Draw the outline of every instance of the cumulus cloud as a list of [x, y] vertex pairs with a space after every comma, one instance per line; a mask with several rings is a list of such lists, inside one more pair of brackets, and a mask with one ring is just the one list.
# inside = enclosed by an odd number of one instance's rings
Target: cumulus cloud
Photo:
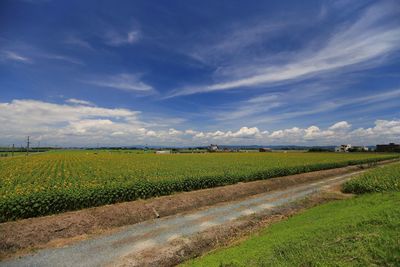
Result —
[[322, 128], [315, 125], [303, 128], [295, 127], [284, 129], [278, 129], [273, 131], [261, 130], [257, 127], [250, 127], [244, 126], [237, 130], [227, 130], [205, 131], [193, 129], [183, 129], [168, 127], [159, 127], [156, 123], [142, 119], [142, 112], [126, 109], [97, 107], [88, 101], [70, 98], [63, 104], [59, 104], [33, 100], [15, 100], [0, 104], [0, 145], [22, 144], [27, 135], [31, 135], [33, 141], [40, 141], [44, 144], [50, 145], [77, 146], [92, 146], [96, 144], [107, 145], [135, 145], [146, 144], [169, 145], [206, 145], [210, 143], [229, 144], [278, 144], [333, 145], [343, 143], [349, 143], [363, 145], [391, 142], [398, 142], [400, 135], [400, 120], [376, 120], [374, 126], [367, 128], [361, 128], [353, 129], [350, 123], [346, 121], [337, 122], [326, 128]]
[[339, 130], [346, 130], [350, 128], [351, 128], [351, 124], [350, 124], [346, 121], [341, 121], [336, 123], [330, 127], [329, 126], [329, 130], [334, 130], [332, 131]]
[[396, 142], [400, 142], [400, 120], [375, 120], [375, 126], [370, 128], [359, 128], [351, 132], [350, 135], [355, 137], [359, 137], [365, 140], [378, 140], [381, 142], [389, 142], [387, 141]]
[[259, 129], [256, 127], [241, 127], [238, 131], [234, 132], [230, 131], [226, 131], [226, 132], [218, 130], [214, 132], [199, 132], [191, 130], [190, 132], [186, 131], [186, 133], [191, 134], [196, 138], [202, 139], [206, 139], [210, 140], [217, 139], [227, 142], [231, 139], [256, 139], [260, 137], [261, 137], [261, 133]]
[[270, 139], [281, 140], [288, 144], [299, 143], [324, 144], [331, 144], [329, 145], [344, 143], [351, 143], [361, 145], [369, 145], [379, 143], [398, 142], [400, 138], [400, 120], [375, 120], [375, 126], [370, 128], [360, 128], [353, 130], [351, 128], [351, 124], [346, 121], [337, 122], [326, 129], [321, 129], [317, 126], [313, 125], [306, 128], [300, 128], [296, 127], [288, 129], [274, 131], [265, 138]]
[[315, 126], [311, 126], [307, 128], [306, 127], [305, 132], [304, 139], [309, 140], [314, 140], [324, 138], [328, 138], [334, 136], [335, 132], [330, 130], [322, 131], [319, 127]]
[[172, 128], [170, 128], [168, 132], [170, 134], [168, 135], [175, 136], [183, 134], [181, 133], [183, 132]]
[[256, 127], [252, 127], [250, 128], [246, 127], [242, 127], [241, 129], [236, 132], [228, 132], [227, 135], [228, 137], [241, 138], [257, 137], [261, 136], [259, 129]]
[[3, 127], [0, 128], [1, 141], [6, 143], [6, 140], [21, 140], [27, 135], [31, 135], [38, 139], [49, 140], [49, 142], [70, 144], [71, 145], [78, 142], [81, 146], [83, 139], [79, 140], [74, 137], [81, 136], [85, 136], [85, 141], [90, 142], [90, 139], [106, 139], [109, 133], [118, 131], [129, 132], [136, 132], [138, 128], [143, 127], [143, 123], [139, 120], [138, 116], [141, 112], [124, 109], [113, 109], [90, 106], [80, 100], [74, 99], [69, 99], [68, 104], [58, 104], [32, 100], [14, 100], [8, 103], [0, 103], [0, 123]]
[[[303, 130], [297, 127], [293, 127], [293, 128], [281, 130], [278, 130], [274, 131], [270, 134], [267, 136], [273, 139], [283, 139], [283, 138], [295, 140], [300, 137], [303, 133]], [[265, 133], [268, 134], [268, 132]]]
[[351, 124], [346, 121], [337, 122], [324, 130], [315, 125], [304, 128], [295, 127], [277, 130], [270, 132], [266, 130], [261, 132], [257, 127], [247, 128], [249, 127], [243, 127], [239, 130], [235, 132], [230, 131], [200, 132], [193, 132], [194, 139], [206, 140], [209, 142], [221, 141], [228, 144], [231, 143], [244, 144], [249, 143], [256, 144], [292, 144], [315, 145], [335, 145], [343, 143], [352, 143], [356, 145], [368, 145], [398, 140], [400, 137], [400, 120], [389, 121], [387, 120], [377, 120], [374, 127], [368, 128], [359, 128], [352, 131]]

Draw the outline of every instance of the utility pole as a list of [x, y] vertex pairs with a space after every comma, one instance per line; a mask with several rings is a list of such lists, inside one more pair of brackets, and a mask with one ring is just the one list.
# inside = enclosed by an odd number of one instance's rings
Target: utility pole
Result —
[[12, 158], [14, 155], [14, 151], [15, 147], [13, 143], [12, 148]]
[[27, 137], [27, 141], [26, 156], [30, 155], [29, 154], [29, 150], [30, 142], [30, 136]]

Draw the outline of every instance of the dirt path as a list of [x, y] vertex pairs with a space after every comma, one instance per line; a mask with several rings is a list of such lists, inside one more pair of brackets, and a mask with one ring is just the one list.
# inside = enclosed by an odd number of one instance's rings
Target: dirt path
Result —
[[[278, 209], [284, 205], [301, 199], [325, 188], [339, 184], [353, 175], [362, 171], [344, 174], [317, 181], [312, 181], [281, 190], [271, 191], [241, 200], [222, 203], [195, 211], [143, 222], [121, 228], [117, 233], [107, 234], [90, 239], [81, 241], [66, 247], [46, 249], [41, 250], [33, 254], [15, 259], [6, 260], [0, 263], [1, 266], [87, 266], [126, 265], [126, 257], [131, 259], [150, 248], [166, 244], [178, 238], [194, 236], [200, 232], [235, 221], [241, 217]], [[135, 265], [132, 261], [129, 265]]]

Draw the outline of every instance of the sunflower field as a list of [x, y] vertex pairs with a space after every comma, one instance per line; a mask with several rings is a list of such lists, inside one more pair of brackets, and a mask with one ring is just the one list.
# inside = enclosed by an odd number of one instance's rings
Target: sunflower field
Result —
[[105, 151], [98, 152], [81, 150], [79, 151], [57, 151], [29, 156], [8, 157], [0, 158], [0, 222], [45, 215], [114, 203], [171, 194], [177, 192], [188, 191], [225, 185], [319, 170], [373, 162], [399, 157], [391, 154], [357, 153], [215, 153], [193, 154], [169, 154], [165, 155], [128, 153], [112, 153]]

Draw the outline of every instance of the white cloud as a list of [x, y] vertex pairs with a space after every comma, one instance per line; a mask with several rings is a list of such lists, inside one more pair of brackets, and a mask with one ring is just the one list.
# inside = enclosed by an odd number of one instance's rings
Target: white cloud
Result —
[[65, 43], [77, 46], [88, 49], [93, 49], [93, 48], [89, 42], [85, 41], [85, 40], [73, 35], [68, 35], [66, 39], [65, 38]]
[[319, 144], [332, 145], [344, 143], [351, 143], [355, 145], [371, 145], [379, 143], [396, 142], [400, 142], [400, 120], [377, 120], [374, 127], [368, 128], [359, 128], [351, 131], [351, 124], [345, 121], [342, 121], [334, 124], [326, 130], [321, 129], [315, 125], [307, 128], [299, 128], [295, 127], [290, 129], [280, 130], [275, 131], [266, 137], [268, 141], [271, 139], [280, 140], [287, 144], [300, 144], [304, 143], [309, 144]]
[[69, 63], [81, 65], [85, 65], [84, 64], [81, 60], [71, 57], [63, 55], [55, 54], [42, 54], [38, 56], [40, 56], [47, 59], [56, 60], [64, 61]]
[[146, 136], [152, 137], [156, 137], [157, 135], [155, 131], [151, 130], [150, 130], [146, 132]]
[[109, 30], [104, 36], [106, 43], [107, 44], [111, 46], [117, 46], [130, 45], [135, 43], [140, 39], [141, 35], [140, 31], [136, 30], [131, 30], [126, 33], [121, 33], [114, 30]]
[[301, 129], [297, 127], [293, 127], [293, 128], [281, 130], [279, 130], [273, 131], [270, 135], [269, 132], [264, 133], [270, 138], [275, 139], [281, 139], [285, 138], [289, 139], [289, 138], [293, 140], [293, 138], [297, 139], [298, 138], [302, 135], [304, 131]]
[[311, 126], [307, 128], [306, 127], [305, 132], [304, 139], [309, 140], [315, 140], [319, 138], [326, 138], [332, 136], [334, 136], [335, 133], [332, 131], [331, 130], [321, 131], [319, 127], [315, 126]]
[[256, 127], [247, 128], [249, 127], [241, 127], [239, 131], [235, 132], [228, 132], [226, 135], [228, 136], [226, 137], [242, 138], [257, 137], [261, 136], [259, 129]]
[[256, 127], [243, 127], [238, 130], [239, 131], [234, 132], [230, 131], [226, 131], [226, 132], [218, 130], [214, 132], [205, 132], [207, 133], [202, 132], [192, 131], [191, 134], [196, 138], [213, 140], [214, 139], [218, 139], [226, 142], [231, 139], [247, 139], [256, 138], [254, 139], [260, 138], [262, 134], [261, 134], [260, 130]]
[[127, 91], [146, 92], [150, 92], [154, 90], [153, 87], [141, 81], [141, 75], [137, 74], [133, 74], [121, 73], [121, 74], [106, 76], [98, 77], [95, 79], [84, 81], [86, 83], [103, 87], [107, 87]]
[[[204, 41], [191, 46], [189, 49], [188, 55], [197, 60], [208, 65], [216, 65], [218, 66], [221, 61], [225, 62], [229, 62], [233, 54], [236, 58], [249, 56], [245, 51], [251, 46], [255, 44], [259, 44], [277, 34], [284, 28], [289, 26], [289, 22], [279, 23], [266, 21], [264, 20], [257, 19], [246, 23], [241, 22], [237, 24], [231, 25], [220, 32], [218, 32], [215, 37], [211, 31], [207, 31], [207, 36], [203, 36]], [[225, 70], [218, 69], [221, 73]]]
[[[85, 135], [85, 142], [90, 143], [92, 138], [97, 139], [107, 138], [109, 133], [117, 131], [123, 131], [134, 132], [144, 124], [139, 120], [138, 116], [141, 112], [124, 109], [111, 109], [98, 107], [86, 106], [81, 103], [79, 105], [57, 104], [40, 101], [30, 100], [14, 100], [9, 103], [0, 103], [0, 124], [7, 127], [0, 127], [0, 135], [3, 139], [10, 140], [23, 140], [25, 135], [31, 135], [37, 139], [48, 140], [48, 142], [63, 143], [70, 144], [79, 143], [83, 141], [73, 137]], [[78, 102], [73, 100], [71, 102]]]
[[[375, 110], [391, 108], [388, 104], [388, 101], [392, 101], [400, 97], [400, 89], [379, 89], [379, 93], [373, 93], [368, 95], [364, 93], [360, 96], [352, 96], [344, 95], [328, 97], [324, 93], [330, 89], [325, 88], [320, 90], [316, 90], [308, 86], [304, 87], [296, 86], [286, 92], [262, 94], [244, 101], [225, 106], [215, 108], [210, 115], [220, 122], [228, 122], [239, 123], [244, 122], [256, 125], [280, 121], [280, 122], [299, 117], [317, 114], [321, 115], [323, 113], [344, 108], [358, 106], [357, 110], [352, 110], [347, 115], [353, 115], [353, 113], [371, 112]], [[331, 87], [340, 86], [335, 81]], [[338, 126], [346, 127], [346, 125], [340, 124]], [[319, 88], [324, 86], [317, 83]], [[392, 107], [397, 108], [398, 104]], [[320, 94], [323, 90], [324, 94]]]
[[5, 126], [0, 128], [0, 145], [23, 144], [27, 134], [31, 136], [33, 142], [41, 141], [42, 145], [85, 146], [92, 146], [98, 143], [102, 145], [138, 145], [142, 144], [173, 145], [194, 145], [214, 143], [223, 144], [284, 144], [331, 145], [343, 143], [349, 143], [361, 145], [392, 142], [398, 142], [400, 135], [400, 120], [376, 120], [374, 127], [351, 129], [351, 124], [346, 121], [340, 121], [325, 129], [314, 125], [304, 128], [294, 127], [286, 129], [278, 129], [271, 132], [267, 130], [262, 131], [257, 127], [242, 127], [235, 131], [228, 130], [204, 131], [189, 129], [164, 128], [158, 126], [153, 122], [141, 119], [141, 112], [126, 109], [110, 108], [105, 108], [87, 105], [91, 102], [75, 99], [69, 99], [66, 104], [58, 104], [32, 100], [14, 100], [8, 103], [0, 103], [0, 125]]
[[22, 63], [39, 63], [44, 60], [52, 60], [61, 61], [74, 64], [80, 65], [84, 65], [83, 61], [73, 57], [66, 55], [44, 51], [31, 45], [18, 43], [16, 44], [10, 44], [7, 46], [13, 47], [13, 46], [17, 47], [18, 52], [9, 50], [0, 51], [0, 61], [14, 61]]
[[[287, 56], [286, 62], [279, 61], [278, 63], [270, 64], [268, 59], [264, 65], [259, 60], [238, 66], [239, 71], [233, 71], [233, 75], [213, 84], [202, 86], [192, 86], [173, 92], [169, 97], [224, 90], [230, 90], [243, 87], [257, 87], [264, 85], [293, 81], [310, 77], [329, 72], [336, 73], [346, 70], [358, 70], [376, 66], [389, 59], [386, 56], [400, 49], [400, 29], [395, 21], [400, 14], [399, 9], [387, 3], [380, 2], [366, 10], [357, 21], [343, 25], [339, 31], [333, 33], [329, 39], [324, 41], [319, 40], [319, 42], [324, 44], [320, 47], [311, 46], [300, 51], [295, 54], [291, 53]], [[247, 73], [247, 77], [242, 77], [238, 79], [236, 73]], [[241, 68], [245, 68], [245, 71], [240, 71]]]
[[3, 51], [1, 57], [2, 58], [6, 60], [10, 60], [25, 63], [32, 63], [32, 60], [29, 58], [21, 55], [16, 52], [10, 51]]
[[72, 98], [68, 99], [65, 101], [70, 104], [83, 105], [90, 106], [94, 106], [94, 104], [93, 103], [89, 101], [83, 100]]
[[266, 94], [260, 96], [254, 97], [244, 101], [230, 105], [229, 110], [225, 111], [218, 111], [218, 108], [212, 112], [216, 120], [223, 121], [230, 120], [234, 120], [242, 118], [251, 116], [257, 114], [263, 113], [281, 106], [282, 104], [281, 100], [279, 100], [280, 97], [276, 94]]
[[351, 132], [351, 136], [358, 137], [368, 140], [372, 140], [376, 139], [381, 140], [381, 142], [389, 141], [396, 142], [400, 142], [400, 120], [375, 120], [375, 126], [370, 128], [359, 128]]
[[339, 130], [346, 130], [350, 128], [351, 128], [351, 124], [350, 124], [346, 121], [341, 121], [336, 123], [330, 127], [329, 126], [329, 130], [334, 130], [332, 131]]
[[389, 121], [385, 120], [376, 120], [375, 127], [369, 128], [361, 128], [351, 131], [351, 124], [346, 121], [342, 121], [335, 123], [326, 129], [322, 129], [316, 125], [312, 125], [306, 128], [292, 127], [292, 128], [276, 130], [271, 132], [267, 131], [261, 131], [256, 127], [251, 128], [243, 127], [237, 132], [228, 131], [202, 132], [193, 132], [193, 136], [194, 140], [203, 140], [204, 143], [218, 142], [226, 144], [271, 144], [318, 145], [337, 145], [343, 143], [351, 143], [355, 145], [372, 145], [380, 142], [385, 143], [391, 141], [393, 142], [400, 137], [400, 120]]
[[172, 136], [180, 135], [184, 132], [171, 128], [170, 128], [168, 132], [168, 134]]
[[196, 135], [198, 132], [194, 130], [190, 129], [186, 130], [185, 129], [185, 134], [192, 135]]

